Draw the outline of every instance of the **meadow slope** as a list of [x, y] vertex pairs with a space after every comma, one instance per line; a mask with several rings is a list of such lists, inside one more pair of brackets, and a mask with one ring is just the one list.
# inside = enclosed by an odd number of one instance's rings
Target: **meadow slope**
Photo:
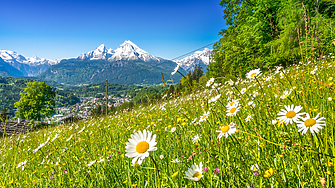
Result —
[[[114, 115], [59, 126], [1, 139], [0, 160], [0, 187], [150, 187], [322, 187], [335, 187], [334, 170], [335, 143], [334, 134], [334, 97], [335, 87], [333, 81], [335, 61], [331, 55], [318, 60], [298, 64], [285, 69], [280, 68], [264, 73], [255, 71], [248, 73], [247, 78], [221, 84], [209, 83], [207, 89], [184, 97], [171, 96], [160, 103], [139, 107], [135, 110], [120, 112]], [[150, 151], [150, 156], [145, 158], [141, 165], [132, 164], [132, 159], [127, 157], [125, 146], [133, 134], [145, 130], [149, 131], [156, 135], [157, 151]], [[187, 169], [202, 162], [201, 175], [195, 173], [193, 177], [201, 177], [200, 181], [193, 181], [184, 177]]]

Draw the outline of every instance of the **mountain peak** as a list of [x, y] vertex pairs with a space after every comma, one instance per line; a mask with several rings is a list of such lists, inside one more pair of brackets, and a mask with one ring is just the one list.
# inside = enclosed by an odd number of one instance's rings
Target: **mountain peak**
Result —
[[35, 55], [34, 54], [31, 58], [35, 60], [40, 60], [40, 58]]
[[101, 52], [103, 52], [106, 48], [104, 44], [101, 44], [100, 46], [95, 49], [95, 52], [97, 50]]
[[188, 71], [189, 70], [193, 70], [195, 65], [202, 65], [203, 68], [207, 67], [207, 66], [209, 63], [210, 54], [212, 50], [208, 49], [209, 48], [205, 48], [201, 51], [199, 51], [193, 52], [195, 53], [190, 56], [186, 57], [180, 60], [175, 60], [173, 61], [180, 65], [183, 69]]

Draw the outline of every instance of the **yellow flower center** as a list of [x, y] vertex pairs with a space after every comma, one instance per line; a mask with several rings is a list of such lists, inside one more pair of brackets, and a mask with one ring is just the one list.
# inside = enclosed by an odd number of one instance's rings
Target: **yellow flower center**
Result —
[[234, 106], [231, 110], [230, 108], [230, 113], [234, 113], [236, 110], [236, 108]]
[[291, 118], [296, 116], [296, 112], [294, 111], [288, 111], [286, 114], [287, 119], [288, 118]]
[[308, 119], [304, 122], [304, 124], [307, 128], [308, 127], [312, 127], [316, 124], [316, 120], [315, 120], [312, 118]]
[[252, 77], [253, 77], [257, 75], [257, 73], [253, 73], [249, 76]]
[[221, 132], [224, 133], [228, 132], [230, 128], [227, 124], [226, 126], [225, 126], [221, 128]]
[[197, 141], [200, 139], [198, 138], [194, 139]]
[[200, 179], [201, 178], [201, 174], [202, 173], [198, 172], [194, 174], [193, 177], [194, 178], [196, 178]]
[[236, 103], [234, 101], [230, 103], [230, 106], [232, 106]]
[[253, 171], [257, 171], [258, 169], [255, 167], [253, 167]]
[[211, 85], [213, 82], [214, 81], [209, 81], [209, 85]]
[[204, 119], [208, 116], [206, 115], [204, 115], [203, 114], [202, 119]]
[[149, 148], [149, 143], [145, 141], [143, 141], [139, 142], [136, 146], [136, 151], [141, 154], [141, 153], [145, 153]]

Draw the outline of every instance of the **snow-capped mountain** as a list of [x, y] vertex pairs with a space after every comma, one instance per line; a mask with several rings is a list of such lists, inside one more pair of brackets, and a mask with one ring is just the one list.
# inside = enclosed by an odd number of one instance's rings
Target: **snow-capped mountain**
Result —
[[90, 60], [94, 60], [101, 59], [111, 61], [121, 61], [119, 60], [127, 61], [143, 61], [149, 63], [157, 63], [162, 61], [163, 59], [156, 57], [141, 49], [135, 44], [128, 40], [127, 39], [124, 43], [119, 46], [116, 50], [110, 49], [106, 49], [105, 45], [103, 44], [94, 50], [86, 53], [81, 54], [78, 58], [79, 59], [85, 60], [89, 59]]
[[49, 60], [44, 58], [40, 58], [35, 55], [31, 57], [25, 57], [20, 54], [19, 54], [16, 52], [8, 50], [1, 50], [0, 48], [0, 58], [1, 58], [6, 62], [12, 65], [16, 63], [14, 62], [31, 65], [32, 66], [36, 66], [42, 64], [47, 64], [54, 65], [60, 62], [61, 61], [56, 59], [54, 60]]
[[207, 66], [209, 63], [210, 54], [212, 50], [206, 48], [202, 51], [197, 51], [193, 54], [190, 56], [184, 58], [180, 60], [175, 60], [173, 61], [180, 65], [183, 69], [187, 71], [192, 70], [192, 72], [195, 66], [196, 65], [200, 65], [204, 68], [205, 68], [204, 66], [208, 67]]
[[94, 50], [90, 51], [86, 53], [82, 53], [78, 58], [78, 59], [87, 60], [95, 60], [102, 59], [106, 60], [110, 57], [115, 53], [114, 50], [110, 49], [106, 49], [105, 45], [103, 44], [102, 44]]
[[8, 50], [1, 50], [0, 48], [0, 58], [11, 66], [20, 71], [25, 76], [35, 76], [49, 68], [52, 65], [58, 64], [61, 60], [49, 60], [44, 58], [40, 58], [35, 55], [32, 57], [25, 57], [22, 55], [16, 52]]

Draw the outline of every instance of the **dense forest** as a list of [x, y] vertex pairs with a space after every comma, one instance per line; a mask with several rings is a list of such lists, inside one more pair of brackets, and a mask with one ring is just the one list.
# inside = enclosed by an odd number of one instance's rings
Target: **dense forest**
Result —
[[223, 30], [219, 33], [222, 37], [214, 46], [211, 63], [208, 67], [208, 77], [223, 77], [229, 75], [230, 78], [243, 77], [247, 71], [257, 68], [264, 70], [270, 69], [277, 65], [288, 66], [303, 60], [303, 57], [310, 57], [310, 61], [314, 61], [317, 58], [315, 54], [326, 55], [334, 51], [335, 33], [333, 29], [335, 25], [335, 2], [330, 0], [302, 0], [286, 0], [280, 1], [264, 0], [260, 1], [256, 0], [241, 1], [221, 0], [219, 4], [223, 7], [224, 17], [229, 28]]

